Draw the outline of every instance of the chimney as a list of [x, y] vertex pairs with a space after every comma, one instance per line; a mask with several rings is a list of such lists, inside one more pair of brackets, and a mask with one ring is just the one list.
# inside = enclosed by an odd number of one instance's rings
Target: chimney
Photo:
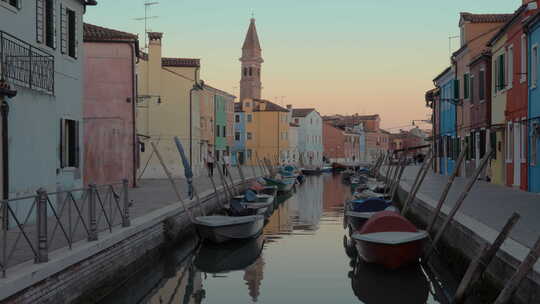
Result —
[[290, 104], [286, 105], [286, 108], [289, 110], [293, 109], [292, 108], [292, 106], [293, 105]]
[[160, 81], [162, 62], [162, 39], [163, 33], [157, 32], [148, 32], [149, 43], [148, 56], [149, 73], [148, 77], [149, 81], [149, 94], [154, 95], [160, 95], [161, 87], [161, 79]]
[[259, 104], [259, 110], [261, 111], [265, 111], [266, 109], [266, 101], [262, 100], [264, 101], [260, 101]]

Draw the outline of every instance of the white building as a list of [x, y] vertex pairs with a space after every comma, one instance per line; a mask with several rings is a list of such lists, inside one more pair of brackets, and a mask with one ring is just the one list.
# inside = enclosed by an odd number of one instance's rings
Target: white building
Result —
[[323, 120], [320, 114], [314, 108], [294, 109], [289, 106], [287, 107], [292, 110], [292, 122], [300, 126], [298, 133], [298, 144], [300, 164], [301, 166], [312, 167], [322, 167], [323, 163], [323, 154], [324, 150], [323, 141]]
[[[8, 149], [9, 168], [7, 173], [2, 170], [1, 178], [3, 184], [7, 178], [8, 185], [3, 197], [13, 198], [35, 194], [37, 189], [42, 187], [48, 191], [54, 192], [60, 190], [82, 187], [82, 124], [83, 80], [83, 15], [87, 6], [96, 4], [95, 0], [0, 0], [0, 38], [2, 46], [0, 53], [1, 62], [0, 69], [1, 78], [16, 92], [16, 96], [10, 99], [4, 99], [9, 107], [8, 120]], [[22, 216], [32, 203], [25, 201], [16, 205], [16, 213]]]
[[294, 123], [290, 123], [289, 126], [288, 141], [289, 145], [289, 149], [287, 153], [287, 156], [286, 163], [291, 164], [298, 165], [299, 163], [299, 137], [298, 135], [300, 127], [296, 124]]

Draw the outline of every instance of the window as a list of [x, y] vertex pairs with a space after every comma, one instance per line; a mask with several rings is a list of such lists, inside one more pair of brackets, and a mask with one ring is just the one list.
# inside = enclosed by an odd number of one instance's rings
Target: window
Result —
[[224, 137], [228, 136], [225, 134], [227, 134], [226, 130], [226, 126], [222, 126], [222, 136]]
[[457, 101], [459, 101], [460, 97], [460, 86], [459, 79], [455, 79], [454, 82], [454, 99]]
[[496, 70], [496, 91], [500, 91], [504, 89], [505, 87], [505, 53], [501, 54], [497, 57]]
[[55, 0], [36, 0], [36, 30], [37, 34], [36, 37], [38, 43], [43, 43], [47, 46], [51, 48], [56, 48], [56, 41], [55, 37], [56, 33], [55, 22]]
[[248, 107], [250, 107], [251, 103], [250, 105], [250, 102], [245, 102], [245, 106]]
[[296, 119], [294, 120], [296, 124], [299, 124], [299, 119], [298, 118], [294, 118]]
[[540, 135], [540, 123], [536, 122], [532, 124], [532, 128], [531, 133], [532, 133], [531, 140], [531, 151], [530, 160], [531, 166], [537, 166], [538, 164], [538, 150]]
[[247, 120], [249, 123], [252, 122], [252, 114], [248, 114], [247, 116]]
[[61, 49], [62, 53], [67, 55], [73, 58], [77, 58], [77, 53], [76, 20], [76, 15], [75, 11], [65, 8], [67, 9], [62, 9], [61, 20]]
[[252, 76], [252, 67], [249, 67], [249, 76]]
[[532, 48], [531, 68], [531, 80], [530, 78], [531, 84], [531, 88], [536, 88], [537, 83], [538, 67], [539, 62], [538, 55], [538, 45], [534, 45]]
[[479, 75], [479, 79], [478, 83], [479, 93], [478, 91], [479, 97], [479, 101], [484, 101], [485, 99], [485, 70], [480, 70]]
[[250, 161], [252, 158], [252, 151], [253, 150], [249, 149], [247, 151], [247, 157]]
[[240, 141], [240, 136], [241, 138], [240, 133], [241, 132], [235, 132], [235, 139], [236, 141]]
[[471, 75], [470, 78], [470, 83], [469, 92], [470, 94], [469, 98], [470, 96], [470, 101], [473, 102], [475, 101], [474, 90], [474, 79], [475, 79], [474, 75]]
[[236, 114], [238, 115], [235, 115], [235, 122], [238, 123], [240, 122], [240, 115]]
[[246, 67], [244, 67], [243, 71], [243, 75], [246, 76], [248, 75], [248, 68]]
[[470, 75], [469, 73], [465, 73], [463, 77], [464, 88], [464, 99], [469, 99], [470, 97]]
[[513, 45], [512, 45], [508, 47], [508, 54], [507, 61], [508, 59], [507, 66], [507, 76], [508, 86], [510, 89], [513, 85], [514, 63], [514, 50]]
[[71, 167], [74, 168], [79, 168], [79, 155], [80, 151], [79, 146], [79, 122], [74, 120], [64, 119], [60, 119], [60, 164], [61, 168]]
[[527, 40], [525, 35], [521, 35], [521, 49], [520, 62], [521, 60], [520, 69], [520, 81], [521, 83], [526, 81], [527, 67]]
[[220, 126], [218, 125], [216, 125], [216, 129], [215, 133], [217, 134], [215, 134], [218, 138], [220, 135]]
[[247, 132], [247, 140], [252, 140], [252, 133], [251, 132]]

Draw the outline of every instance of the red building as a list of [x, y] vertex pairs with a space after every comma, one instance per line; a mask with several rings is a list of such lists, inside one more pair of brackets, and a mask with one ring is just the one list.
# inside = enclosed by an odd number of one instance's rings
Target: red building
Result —
[[343, 130], [328, 123], [324, 122], [323, 125], [323, 135], [324, 155], [329, 161], [334, 162], [344, 162], [346, 157], [345, 156], [345, 141], [346, 137]]
[[527, 138], [526, 121], [528, 113], [527, 53], [527, 38], [523, 30], [523, 24], [526, 19], [538, 11], [538, 6], [540, 1], [528, 0], [523, 4], [495, 35], [490, 42], [490, 45], [502, 39], [506, 39], [504, 46], [505, 50], [502, 56], [506, 57], [506, 74], [505, 85], [507, 100], [506, 98], [505, 118], [506, 140], [505, 167], [506, 185], [511, 186], [518, 187], [524, 190], [528, 190], [527, 173]]
[[135, 65], [138, 53], [138, 39], [135, 35], [84, 23], [84, 71], [85, 69], [83, 110], [84, 124], [84, 184], [94, 183], [99, 184], [117, 183], [126, 178], [133, 184], [135, 183], [136, 165], [138, 154], [134, 119], [135, 115], [136, 94], [135, 83]]

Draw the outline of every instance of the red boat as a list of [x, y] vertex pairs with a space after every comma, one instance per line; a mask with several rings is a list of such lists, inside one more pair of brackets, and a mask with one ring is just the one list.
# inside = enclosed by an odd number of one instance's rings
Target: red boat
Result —
[[383, 211], [375, 214], [364, 224], [360, 230], [351, 236], [355, 240], [359, 255], [367, 262], [380, 264], [389, 269], [396, 269], [402, 266], [417, 262], [422, 252], [423, 246], [423, 242], [428, 235], [425, 231], [418, 230], [411, 222], [397, 213], [389, 211]]

